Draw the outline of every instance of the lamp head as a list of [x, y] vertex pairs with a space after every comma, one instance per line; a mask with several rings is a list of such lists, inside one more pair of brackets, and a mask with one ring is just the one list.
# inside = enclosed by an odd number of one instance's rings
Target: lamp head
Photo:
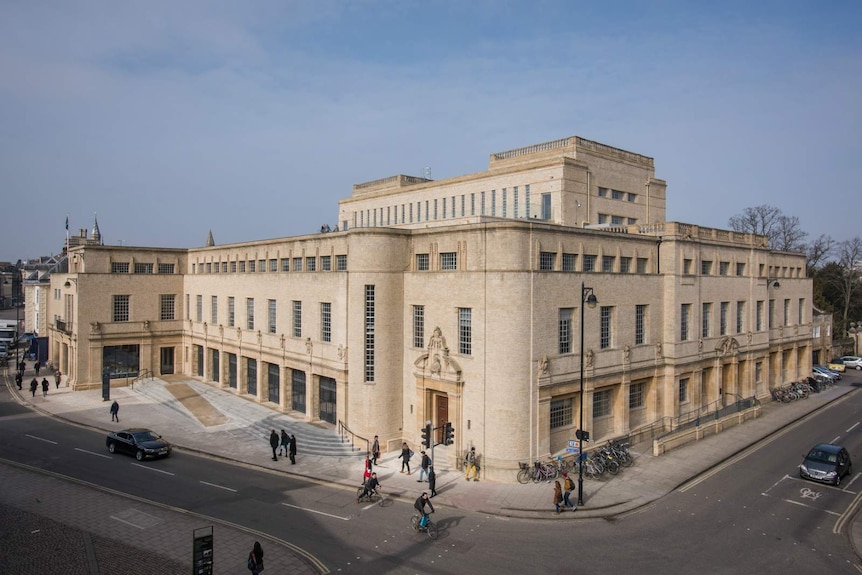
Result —
[[587, 305], [591, 308], [595, 308], [598, 302], [597, 297], [593, 294], [595, 293], [590, 293], [587, 297], [585, 301]]

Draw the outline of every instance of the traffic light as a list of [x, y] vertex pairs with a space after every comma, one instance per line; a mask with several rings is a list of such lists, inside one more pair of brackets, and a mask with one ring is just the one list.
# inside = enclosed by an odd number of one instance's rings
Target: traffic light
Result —
[[432, 427], [430, 423], [425, 425], [421, 430], [422, 438], [422, 443], [426, 448], [430, 448], [431, 446], [432, 431]]
[[578, 429], [580, 430], [576, 430], [576, 434], [575, 434], [577, 439], [585, 441], [589, 441], [590, 437], [590, 435], [589, 431], [585, 431]]
[[452, 445], [454, 442], [454, 429], [451, 422], [447, 422], [445, 426], [445, 430], [444, 445]]

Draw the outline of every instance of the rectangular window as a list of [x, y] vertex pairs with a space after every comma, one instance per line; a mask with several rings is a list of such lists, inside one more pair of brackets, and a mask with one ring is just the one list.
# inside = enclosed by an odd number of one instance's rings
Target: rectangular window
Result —
[[607, 197], [608, 193], [608, 189], [607, 188], [599, 187], [598, 190], [598, 197]]
[[636, 305], [635, 324], [635, 344], [638, 345], [645, 343], [647, 305]]
[[627, 193], [627, 201], [631, 203], [634, 203], [636, 200], [637, 195], [633, 193]]
[[114, 295], [112, 302], [112, 322], [128, 322], [130, 317], [130, 295]]
[[246, 271], [246, 260], [245, 262], [244, 260], [239, 262], [239, 272], [241, 273], [245, 273]]
[[600, 213], [598, 215], [598, 224], [604, 224], [608, 223], [610, 217], [606, 214]]
[[336, 255], [336, 271], [347, 271], [347, 255]]
[[712, 271], [712, 261], [704, 260], [701, 263], [701, 275], [711, 275]]
[[111, 273], [129, 273], [130, 266], [128, 262], [111, 262]]
[[542, 271], [553, 271], [555, 268], [556, 252], [540, 252], [540, 256], [539, 269]]
[[681, 304], [680, 319], [680, 341], [688, 341], [689, 337], [689, 328], [690, 314], [691, 304]]
[[577, 254], [563, 253], [562, 258], [562, 271], [567, 272], [576, 272], [576, 266]]
[[173, 294], [160, 294], [160, 320], [165, 321], [175, 320], [175, 300], [176, 296]]
[[196, 322], [202, 322], [202, 295], [196, 295]]
[[306, 257], [306, 271], [309, 272], [315, 272], [316, 270], [316, 257], [310, 256], [312, 257]]
[[561, 308], [559, 311], [558, 334], [558, 354], [567, 354], [572, 352], [572, 326], [573, 308]]
[[174, 274], [175, 264], [161, 263], [158, 266], [158, 274]]
[[615, 256], [602, 256], [602, 272], [609, 273], [614, 272]]
[[720, 262], [719, 267], [719, 275], [723, 276], [727, 276], [729, 271], [729, 262]]
[[798, 324], [802, 326], [803, 322], [805, 305], [805, 298], [799, 298], [798, 303], [799, 303], [798, 310]]
[[231, 296], [232, 297], [228, 297], [228, 327], [235, 327], [235, 298]]
[[459, 354], [464, 355], [471, 355], [472, 351], [472, 312], [471, 308], [458, 308], [459, 320]]
[[416, 254], [416, 267], [417, 271], [429, 271], [429, 254], [425, 254]]
[[573, 412], [572, 403], [572, 398], [565, 398], [567, 399], [556, 400], [552, 400], [550, 406], [550, 428], [553, 429], [572, 425], [572, 416]]
[[612, 199], [617, 200], [622, 200], [624, 197], [624, 192], [618, 190], [612, 189], [611, 191], [611, 195]]
[[762, 362], [756, 362], [755, 365], [755, 382], [760, 383], [762, 382], [763, 368]]
[[221, 269], [222, 273], [227, 273], [228, 271], [228, 262], [224, 261], [226, 262], [222, 262], [221, 267]]
[[276, 259], [270, 259], [269, 262], [269, 271], [272, 272], [277, 272], [278, 270], [278, 260]]
[[441, 270], [457, 270], [457, 256], [456, 252], [442, 252], [441, 255]]
[[639, 274], [647, 274], [647, 262], [648, 262], [647, 258], [637, 258], [636, 263], [636, 272]]
[[230, 261], [230, 272], [232, 273], [236, 273], [237, 271], [237, 263], [236, 261], [232, 261], [231, 263]]
[[519, 215], [519, 195], [518, 186], [513, 186], [513, 217], [518, 219]]
[[541, 219], [546, 221], [551, 219], [552, 214], [551, 203], [551, 193], [543, 193], [541, 196]]
[[611, 415], [611, 390], [596, 390], [593, 395], [593, 418], [605, 417]]
[[247, 306], [247, 330], [254, 330], [255, 321], [254, 314], [254, 298], [246, 298]]
[[612, 344], [612, 315], [613, 307], [607, 306], [600, 306], [600, 348], [603, 349], [609, 348]]
[[501, 189], [502, 203], [502, 217], [507, 217], [507, 193], [506, 188]]
[[475, 209], [475, 193], [471, 193], [470, 196], [470, 214], [471, 216], [475, 215], [476, 210]]
[[775, 299], [770, 299], [768, 303], [768, 328], [771, 329], [774, 327], [775, 323], [774, 324], [775, 316]]
[[525, 216], [528, 220], [531, 216], [530, 204], [531, 200], [531, 189], [529, 184], [524, 186], [525, 202], [524, 200], [525, 208]]
[[293, 337], [298, 338], [302, 337], [302, 302], [294, 300], [292, 303], [292, 329]]
[[412, 348], [421, 349], [424, 347], [424, 341], [425, 337], [424, 332], [424, 306], [420, 305], [413, 305], [413, 343]]
[[720, 335], [727, 335], [727, 316], [729, 308], [729, 302], [720, 302]]
[[710, 337], [710, 327], [711, 303], [702, 303], [702, 332], [701, 336], [705, 338]]
[[218, 325], [218, 296], [211, 296], [211, 325]]
[[644, 382], [630, 384], [629, 391], [629, 408], [630, 410], [644, 407], [645, 401], [646, 383]]
[[302, 258], [300, 257], [296, 257], [292, 259], [293, 269], [296, 272], [301, 272], [303, 268], [302, 263]]
[[763, 331], [763, 307], [764, 303], [762, 299], [756, 302], [756, 331]]
[[255, 260], [250, 260], [247, 262], [248, 268], [248, 272], [251, 273], [255, 273], [257, 269]]
[[496, 190], [492, 190], [491, 193], [491, 214], [492, 216], [496, 216]]
[[684, 259], [683, 262], [683, 274], [687, 275], [691, 275], [692, 260], [690, 259]]
[[744, 329], [744, 319], [745, 301], [737, 301], [736, 306], [736, 333], [739, 334], [743, 333]]
[[331, 271], [332, 267], [331, 262], [331, 256], [321, 256], [320, 259], [321, 266], [321, 270], [327, 272]]
[[783, 309], [783, 320], [782, 325], [785, 326], [791, 325], [789, 324], [790, 316], [790, 299], [785, 299]]
[[745, 263], [739, 262], [737, 263], [736, 264], [736, 275], [742, 277], [740, 276], [744, 276], [745, 268]]
[[375, 310], [375, 285], [365, 285], [364, 342], [364, 382], [373, 382], [375, 379], [375, 323], [376, 319]]
[[596, 267], [596, 260], [597, 256], [585, 254], [582, 258], [583, 272], [591, 272], [595, 271]]
[[321, 341], [326, 342], [331, 342], [331, 303], [327, 302], [323, 302], [320, 304], [321, 324]]
[[277, 333], [277, 301], [274, 299], [268, 299], [267, 303], [268, 305], [268, 333], [273, 334]]
[[630, 273], [631, 269], [631, 265], [632, 257], [620, 257], [620, 273]]
[[135, 263], [134, 268], [134, 274], [153, 274], [154, 265], [151, 263]]
[[281, 271], [284, 272], [289, 272], [290, 270], [290, 259], [288, 258], [281, 258]]
[[623, 218], [622, 216], [612, 215], [611, 218], [611, 224], [617, 226], [622, 225], [623, 223]]
[[688, 402], [688, 392], [689, 378], [681, 378], [679, 381], [678, 391], [678, 395], [679, 403], [683, 404]]
[[211, 262], [209, 262], [205, 264], [206, 273], [208, 274], [212, 272], [212, 266]]

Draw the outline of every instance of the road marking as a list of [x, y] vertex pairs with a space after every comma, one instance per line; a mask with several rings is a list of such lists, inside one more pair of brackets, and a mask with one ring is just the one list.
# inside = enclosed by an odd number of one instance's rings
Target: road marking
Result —
[[112, 459], [112, 457], [103, 454], [97, 453], [79, 448], [75, 448], [76, 451], [78, 451], [106, 459]]
[[286, 503], [282, 503], [282, 505], [300, 510], [318, 514], [333, 518], [339, 519], [345, 521], [349, 521], [349, 517], [343, 517], [308, 508], [305, 508]]
[[232, 488], [227, 487], [211, 483], [204, 481], [198, 481], [202, 484], [233, 492], [237, 492], [237, 490]]
[[833, 528], [833, 534], [840, 534], [844, 526], [851, 517], [855, 515], [856, 508], [859, 506], [860, 499], [862, 499], [862, 492], [859, 492], [853, 500], [846, 510], [837, 520]]
[[25, 434], [26, 436], [27, 437], [56, 445], [58, 444], [57, 442], [43, 438], [27, 434]]
[[848, 429], [847, 428], [846, 433], [848, 433], [857, 427], [860, 423], [858, 422], [856, 423]]
[[112, 520], [113, 519], [130, 526], [143, 530], [145, 528], [132, 522], [130, 522], [114, 516], [110, 516]]
[[173, 473], [154, 468], [150, 467], [151, 466], [142, 465], [138, 463], [133, 463], [131, 464], [151, 471], [162, 473], [168, 475], [174, 476], [175, 474]]
[[826, 513], [832, 515], [838, 516], [840, 514], [836, 512], [811, 506], [804, 503], [787, 499], [780, 499], [785, 502], [803, 507], [812, 509]]

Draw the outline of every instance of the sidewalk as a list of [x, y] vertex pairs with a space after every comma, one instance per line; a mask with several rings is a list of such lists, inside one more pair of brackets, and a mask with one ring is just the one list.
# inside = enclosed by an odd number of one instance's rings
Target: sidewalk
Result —
[[[354, 490], [361, 482], [364, 454], [316, 455], [304, 452], [304, 437], [322, 433], [320, 426], [305, 423], [223, 390], [189, 378], [181, 380], [225, 416], [230, 423], [206, 427], [182, 404], [164, 389], [166, 383], [156, 378], [131, 388], [111, 388], [111, 398], [120, 402], [120, 423], [111, 423], [107, 403], [102, 401], [100, 390], [71, 392], [69, 388], [51, 389], [46, 399], [38, 391], [34, 399], [26, 387], [33, 374], [25, 374], [25, 391], [12, 391], [21, 401], [46, 414], [105, 431], [134, 426], [148, 427], [158, 431], [178, 447], [194, 452], [259, 467], [282, 471]], [[544, 483], [522, 485], [514, 482], [502, 483], [491, 481], [467, 482], [459, 470], [437, 469], [437, 495], [435, 504], [508, 517], [565, 521], [614, 516], [633, 511], [669, 493], [689, 480], [780, 429], [856, 389], [853, 384], [862, 384], [862, 375], [849, 370], [839, 385], [803, 400], [787, 404], [767, 402], [761, 417], [658, 457], [653, 457], [650, 442], [634, 446], [635, 465], [606, 480], [584, 480], [584, 506], [575, 513], [553, 514], [551, 485]], [[411, 475], [400, 474], [399, 452], [384, 453], [376, 469], [386, 494], [412, 501], [426, 485], [417, 485], [418, 470]], [[285, 457], [273, 462], [267, 440], [268, 430], [283, 428], [296, 435], [298, 443], [297, 465], [291, 465]], [[418, 456], [410, 463], [418, 466]], [[862, 549], [861, 535], [857, 549]]]

